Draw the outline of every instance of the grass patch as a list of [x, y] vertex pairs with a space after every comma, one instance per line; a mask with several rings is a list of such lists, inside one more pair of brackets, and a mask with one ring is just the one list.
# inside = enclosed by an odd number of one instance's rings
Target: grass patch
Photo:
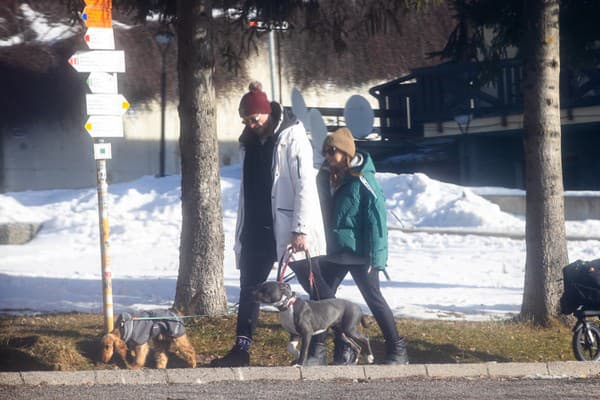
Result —
[[[510, 321], [480, 322], [463, 322], [399, 319], [397, 323], [400, 333], [406, 337], [408, 344], [408, 352], [411, 363], [469, 363], [494, 361], [499, 362], [541, 362], [575, 360], [570, 346], [571, 336], [570, 327], [557, 323], [547, 328], [539, 328], [527, 323]], [[115, 368], [115, 363], [107, 365], [97, 363], [98, 343], [103, 333], [103, 315], [71, 313], [34, 316], [0, 316], [0, 371], [59, 370], [83, 370]], [[185, 319], [187, 332], [197, 352], [199, 367], [208, 366], [211, 360], [225, 354], [234, 343], [236, 315], [226, 317]], [[261, 312], [251, 354], [251, 366], [288, 366], [292, 360], [286, 349], [289, 336], [281, 327], [276, 313]], [[369, 317], [370, 325], [368, 330], [376, 360], [382, 358], [385, 352], [384, 340], [374, 320]], [[173, 354], [169, 358], [169, 368], [184, 367], [184, 363]], [[330, 358], [332, 351], [332, 340], [328, 340]]]

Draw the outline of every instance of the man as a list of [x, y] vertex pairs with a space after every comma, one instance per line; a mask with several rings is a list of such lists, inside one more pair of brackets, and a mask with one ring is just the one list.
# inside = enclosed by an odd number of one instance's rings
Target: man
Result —
[[291, 244], [293, 252], [303, 252], [309, 249], [311, 257], [323, 255], [326, 249], [322, 218], [316, 184], [312, 148], [303, 125], [294, 115], [275, 102], [269, 102], [259, 82], [252, 82], [249, 86], [249, 92], [242, 97], [239, 107], [239, 114], [245, 127], [239, 139], [241, 150], [242, 174], [237, 218], [235, 250], [237, 267], [240, 271], [240, 291], [235, 346], [223, 357], [212, 361], [211, 366], [249, 366], [249, 352], [258, 317], [259, 305], [254, 299], [253, 290], [267, 279], [274, 263], [283, 256]]

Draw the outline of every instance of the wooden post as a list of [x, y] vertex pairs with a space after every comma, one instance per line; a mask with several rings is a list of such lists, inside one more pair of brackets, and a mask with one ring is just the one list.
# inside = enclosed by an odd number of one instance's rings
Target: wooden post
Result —
[[97, 182], [98, 204], [100, 235], [101, 263], [103, 298], [104, 324], [106, 333], [112, 331], [114, 327], [113, 307], [112, 286], [112, 277], [109, 253], [109, 235], [108, 210], [107, 204], [108, 202], [108, 190], [107, 178], [106, 159], [96, 159], [97, 173]]

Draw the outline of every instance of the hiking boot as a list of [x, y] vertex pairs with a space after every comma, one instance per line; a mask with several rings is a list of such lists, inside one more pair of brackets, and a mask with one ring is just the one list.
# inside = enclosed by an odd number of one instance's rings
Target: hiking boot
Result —
[[387, 350], [383, 364], [388, 365], [404, 365], [409, 363], [409, 362], [406, 350], [405, 338], [401, 337], [393, 342], [386, 342], [386, 346]]
[[249, 349], [252, 342], [250, 338], [243, 336], [238, 336], [236, 339], [236, 343], [228, 353], [224, 357], [215, 359], [211, 361], [210, 365], [213, 367], [240, 367], [249, 366]]
[[303, 366], [323, 366], [327, 365], [327, 349], [325, 344], [320, 342], [312, 341], [309, 347], [309, 351], [307, 359]]
[[341, 339], [336, 337], [334, 340], [334, 344], [333, 365], [355, 365], [358, 361], [358, 355], [352, 348], [349, 344], [345, 342]]

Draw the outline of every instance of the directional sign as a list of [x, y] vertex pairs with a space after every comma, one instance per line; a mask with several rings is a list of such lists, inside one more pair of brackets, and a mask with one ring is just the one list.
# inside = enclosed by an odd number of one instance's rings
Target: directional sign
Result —
[[93, 72], [88, 76], [86, 82], [92, 93], [106, 93], [115, 94], [118, 92], [117, 73]]
[[112, 12], [110, 8], [106, 8], [98, 7], [86, 6], [81, 15], [83, 21], [87, 27], [104, 28], [112, 28]]
[[130, 105], [128, 101], [120, 94], [86, 94], [87, 115], [122, 115], [129, 109]]
[[84, 40], [90, 49], [104, 49], [113, 50], [115, 49], [113, 28], [89, 28], [84, 36]]
[[98, 160], [99, 159], [110, 159], [112, 158], [111, 149], [111, 144], [109, 143], [95, 143], [93, 144], [94, 154], [94, 159]]
[[84, 0], [86, 5], [89, 6], [105, 8], [112, 8], [112, 0]]
[[95, 138], [98, 137], [123, 137], [123, 124], [122, 117], [118, 116], [112, 116], [94, 115], [89, 117], [84, 127], [91, 137]]
[[70, 57], [68, 61], [74, 69], [80, 72], [125, 72], [125, 63], [124, 52], [121, 50], [95, 50], [91, 51], [79, 51]]

